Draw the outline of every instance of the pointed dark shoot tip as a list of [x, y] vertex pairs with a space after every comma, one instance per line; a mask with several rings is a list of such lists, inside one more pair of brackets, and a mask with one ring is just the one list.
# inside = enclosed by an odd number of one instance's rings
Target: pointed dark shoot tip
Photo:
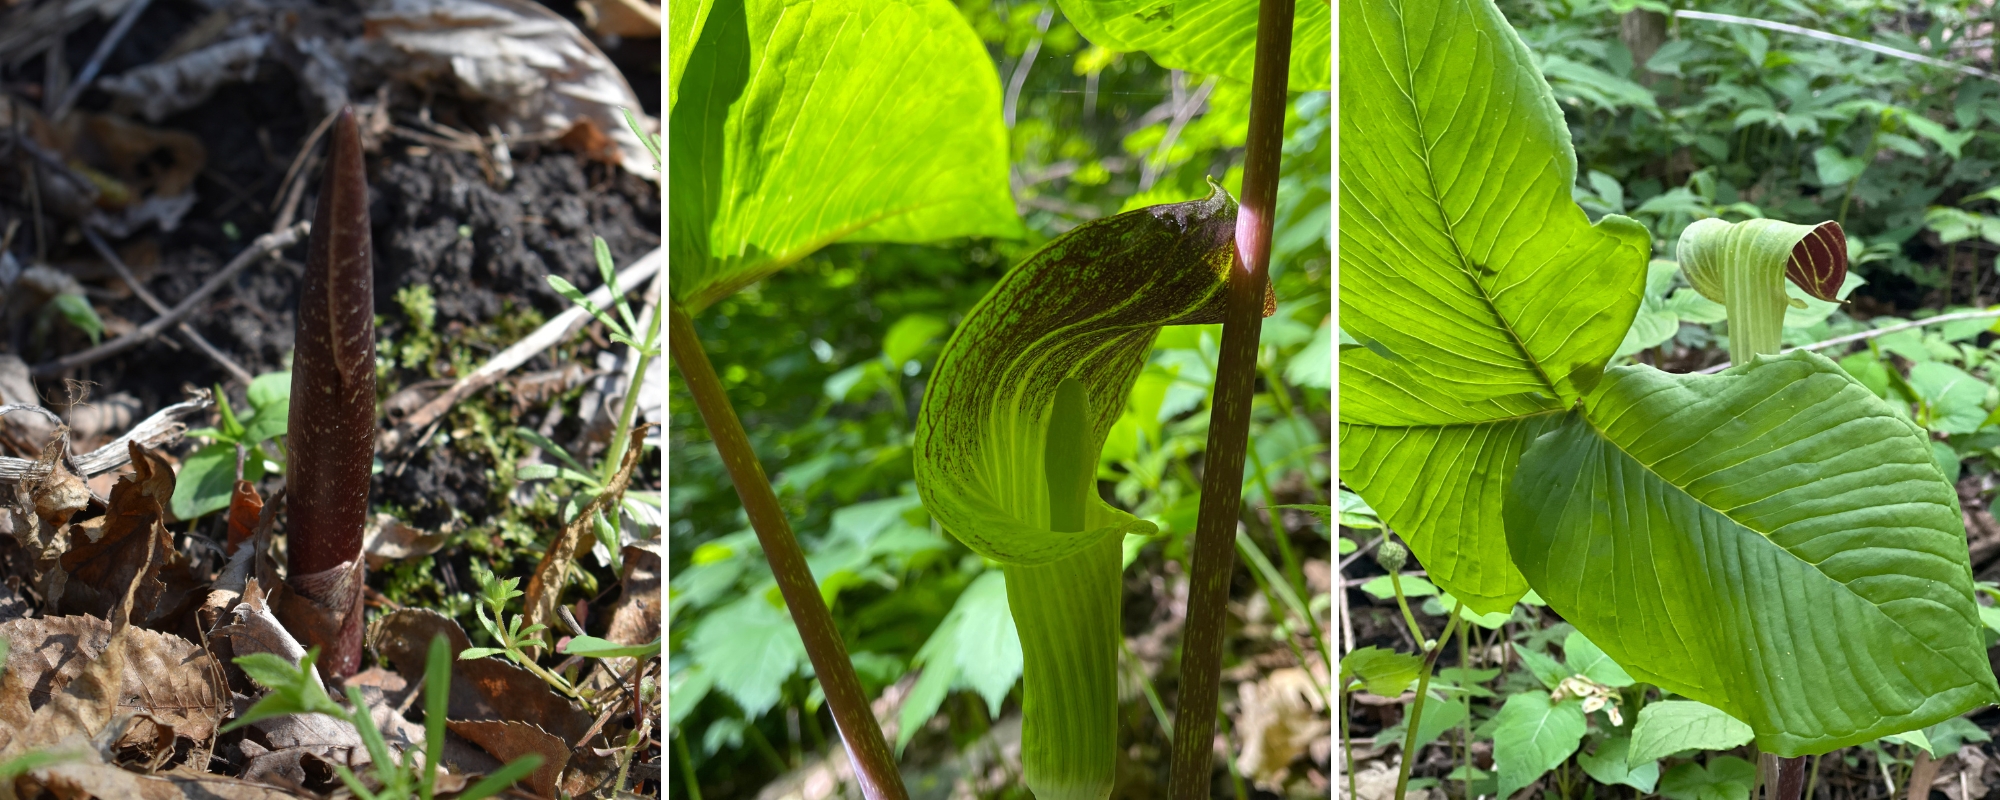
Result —
[[1786, 267], [1786, 275], [1796, 285], [1818, 300], [1833, 302], [1838, 300], [1838, 292], [1846, 277], [1848, 266], [1847, 245], [1843, 229], [1838, 222], [1828, 221], [1817, 226], [1795, 245]]
[[366, 181], [360, 137], [351, 109], [343, 109], [334, 125], [309, 241], [306, 273], [300, 290], [289, 426], [290, 463], [287, 484], [291, 507], [288, 535], [288, 568], [293, 590], [320, 606], [337, 626], [334, 631], [293, 631], [326, 647], [325, 669], [336, 677], [350, 674], [358, 667], [360, 652], [359, 576], [347, 572], [359, 569], [376, 430], [376, 400], [373, 333], [372, 253]]

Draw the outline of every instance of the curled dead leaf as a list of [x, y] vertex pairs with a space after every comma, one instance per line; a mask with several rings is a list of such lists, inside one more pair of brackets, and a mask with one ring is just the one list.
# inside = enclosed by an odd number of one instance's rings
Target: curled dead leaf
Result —
[[377, 513], [364, 531], [364, 555], [371, 569], [379, 569], [391, 562], [429, 555], [441, 549], [446, 539], [445, 533], [429, 532], [407, 525], [392, 515]]
[[451, 731], [475, 743], [502, 761], [511, 761], [529, 753], [541, 754], [544, 763], [524, 781], [537, 795], [556, 798], [559, 779], [570, 759], [571, 749], [563, 740], [535, 725], [511, 721], [464, 721], [454, 720], [447, 723]]
[[165, 525], [171, 518], [165, 507], [175, 487], [172, 467], [160, 453], [128, 442], [135, 474], [121, 477], [112, 490], [106, 515], [72, 525], [68, 550], [61, 555], [61, 567], [72, 579], [61, 608], [67, 612], [115, 617], [112, 610], [130, 595], [131, 619], [135, 624], [155, 626], [176, 618], [195, 599], [200, 581], [192, 572], [189, 559], [175, 548]]

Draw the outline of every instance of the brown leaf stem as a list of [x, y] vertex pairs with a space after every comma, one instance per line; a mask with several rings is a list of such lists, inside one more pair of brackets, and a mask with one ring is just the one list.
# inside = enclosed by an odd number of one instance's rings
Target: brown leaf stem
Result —
[[1176, 800], [1201, 800], [1210, 796], [1214, 762], [1213, 746], [1223, 645], [1225, 603], [1234, 566], [1234, 548], [1257, 365], [1257, 353], [1269, 275], [1269, 258], [1282, 141], [1295, 0], [1261, 0], [1242, 191], [1236, 229], [1237, 259], [1231, 268], [1204, 470], [1202, 493], [1191, 557], [1191, 580], [1181, 672], [1182, 678], [1172, 757], [1170, 796]]
[[824, 689], [826, 703], [845, 742], [865, 796], [871, 800], [905, 800], [908, 796], [886, 742], [806, 560], [741, 424], [695, 332], [690, 316], [680, 303], [672, 301], [668, 340], [672, 358], [697, 406], [735, 486]]

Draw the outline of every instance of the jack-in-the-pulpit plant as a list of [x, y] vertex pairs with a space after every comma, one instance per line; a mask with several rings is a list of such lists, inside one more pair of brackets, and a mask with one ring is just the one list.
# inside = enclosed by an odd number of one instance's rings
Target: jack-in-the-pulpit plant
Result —
[[[1761, 752], [1785, 757], [1819, 753], [1932, 724], [2000, 698], [1983, 649], [1957, 496], [1936, 465], [1923, 433], [1829, 360], [1808, 352], [1777, 354], [1786, 273], [1812, 296], [1829, 299], [1840, 284], [1847, 251], [1836, 225], [1701, 221], [1682, 234], [1682, 267], [1700, 292], [1727, 306], [1734, 367], [1715, 376], [1671, 374], [1644, 365], [1608, 366], [1639, 306], [1652, 239], [1635, 221], [1609, 215], [1593, 225], [1571, 199], [1576, 165], [1570, 130], [1528, 51], [1490, 0], [1388, 0], [1341, 4], [1341, 325], [1358, 345], [1341, 351], [1341, 475], [1410, 545], [1435, 583], [1478, 613], [1507, 609], [1530, 588], [1637, 679], [1715, 707], [1751, 725]], [[1502, 796], [1518, 788], [1507, 776], [1536, 774], [1497, 763]]]
[[288, 431], [290, 458], [287, 480], [289, 515], [287, 560], [290, 592], [278, 612], [290, 630], [327, 653], [322, 668], [333, 677], [345, 677], [359, 669], [362, 645], [364, 568], [361, 549], [377, 426], [371, 247], [366, 180], [359, 134], [351, 109], [343, 109], [334, 126], [308, 246], [307, 266], [300, 293]]
[[1025, 782], [1040, 800], [1107, 797], [1113, 788], [1118, 704], [1115, 672], [1120, 641], [1121, 547], [1125, 534], [1151, 535], [1157, 527], [1103, 502], [1095, 485], [1099, 455], [1162, 326], [1220, 322], [1235, 227], [1236, 202], [1217, 186], [1206, 199], [1142, 209], [1080, 225], [1013, 268], [968, 315], [945, 346], [925, 394], [915, 436], [915, 476], [924, 503], [948, 533], [1004, 567], [1009, 606], [1021, 638], [1024, 658], [1023, 759]]

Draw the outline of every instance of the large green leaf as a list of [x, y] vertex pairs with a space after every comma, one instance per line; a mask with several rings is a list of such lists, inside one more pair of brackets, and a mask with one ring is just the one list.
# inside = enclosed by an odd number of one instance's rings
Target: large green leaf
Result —
[[1474, 402], [1456, 402], [1407, 388], [1420, 382], [1394, 363], [1365, 350], [1355, 349], [1342, 353], [1340, 454], [1342, 482], [1361, 496], [1405, 538], [1432, 580], [1477, 612], [1490, 614], [1508, 610], [1529, 588], [1509, 556], [1501, 515], [1507, 484], [1526, 443], [1560, 417], [1553, 403], [1521, 395]]
[[1343, 348], [1340, 388], [1342, 480], [1368, 500], [1408, 542], [1435, 582], [1482, 614], [1506, 610], [1528, 587], [1508, 559], [1499, 510], [1517, 456], [1533, 434], [1592, 387], [1633, 322], [1646, 280], [1651, 237], [1635, 221], [1610, 215], [1594, 226], [1570, 198], [1576, 165], [1568, 127], [1526, 49], [1492, 4], [1485, 1], [1343, 3], [1341, 14], [1341, 326], [1366, 348]]
[[695, 8], [685, 25], [695, 42], [680, 73], [670, 121], [670, 271], [673, 296], [693, 312], [837, 240], [919, 242], [962, 236], [1017, 236], [1021, 231], [1008, 186], [1007, 148], [998, 78], [987, 50], [959, 12], [946, 0], [715, 0], [704, 21]]
[[[1077, 226], [1010, 270], [965, 318], [943, 348], [923, 399], [913, 443], [914, 474], [923, 503], [943, 528], [978, 553], [1005, 565], [1007, 604], [1018, 627], [1025, 664], [1023, 747], [1024, 782], [1043, 800], [1102, 797], [1112, 789], [1116, 759], [1120, 579], [1123, 535], [1156, 528], [1102, 501], [1092, 481], [1110, 430], [1121, 417], [1162, 325], [1218, 323], [1234, 244], [1235, 202], [1217, 186], [1202, 200], [1137, 210]], [[1267, 294], [1266, 314], [1276, 307]]]
[[1343, 4], [1341, 93], [1341, 324], [1358, 339], [1373, 339], [1404, 361], [1430, 390], [1466, 400], [1535, 393], [1567, 404], [1589, 389], [1627, 330], [1641, 299], [1651, 239], [1642, 226], [1614, 215], [1593, 225], [1571, 198], [1576, 162], [1568, 127], [1526, 48], [1491, 3], [1480, 0], [1393, 1]]
[[1548, 603], [1637, 678], [1716, 707], [1752, 725], [1760, 749], [1786, 756], [1817, 753], [1938, 722], [2000, 697], [1982, 645], [1957, 495], [1938, 470], [1922, 433], [1825, 358], [1809, 353], [1764, 356], [1715, 376], [1671, 375], [1643, 366], [1612, 369], [1588, 404], [1524, 452], [1506, 504], [1506, 528], [1515, 562]]
[[692, 49], [699, 39], [707, 18], [714, 5], [714, 0], [685, 0], [669, 4], [668, 45], [669, 78], [667, 86], [670, 111], [678, 95], [678, 88]]
[[[1092, 43], [1117, 51], [1143, 51], [1157, 63], [1165, 67], [1227, 77], [1246, 82], [1252, 81], [1259, 6], [1258, 0], [1060, 0], [1065, 17]], [[1292, 53], [1287, 86], [1292, 91], [1323, 91], [1331, 88], [1331, 9], [1329, 0], [1299, 0], [1294, 13]]]

